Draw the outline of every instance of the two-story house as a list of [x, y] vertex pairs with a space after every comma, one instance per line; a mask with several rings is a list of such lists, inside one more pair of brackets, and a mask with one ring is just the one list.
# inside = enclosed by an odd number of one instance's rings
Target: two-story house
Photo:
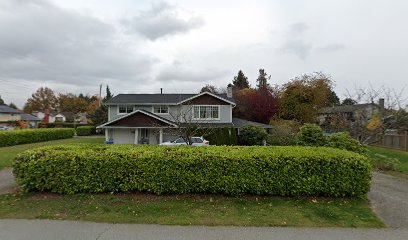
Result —
[[182, 127], [183, 124], [198, 124], [202, 127], [230, 127], [239, 128], [245, 125], [257, 125], [266, 128], [270, 128], [269, 125], [233, 118], [232, 111], [235, 105], [230, 89], [228, 94], [215, 94], [208, 92], [197, 94], [120, 94], [107, 101], [105, 104], [108, 108], [108, 122], [97, 127], [105, 130], [105, 135], [106, 141], [121, 144], [157, 144], [177, 138], [171, 130], [173, 128]]

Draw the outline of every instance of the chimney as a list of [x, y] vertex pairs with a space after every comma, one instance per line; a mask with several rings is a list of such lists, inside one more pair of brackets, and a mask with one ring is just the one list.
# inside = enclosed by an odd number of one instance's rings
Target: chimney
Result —
[[228, 86], [227, 89], [227, 98], [232, 98], [233, 96], [232, 90], [232, 86]]
[[162, 95], [163, 93], [163, 88], [160, 88], [160, 91]]
[[380, 98], [379, 101], [379, 103], [378, 103], [381, 109], [383, 110], [385, 107], [385, 102], [384, 98]]

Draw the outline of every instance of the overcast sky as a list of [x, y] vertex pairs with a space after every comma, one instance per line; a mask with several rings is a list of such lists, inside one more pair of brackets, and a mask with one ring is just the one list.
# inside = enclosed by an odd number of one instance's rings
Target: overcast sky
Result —
[[180, 93], [195, 92], [208, 83], [224, 88], [241, 68], [254, 86], [259, 68], [264, 68], [271, 77], [271, 84], [281, 84], [300, 74], [320, 71], [331, 75], [336, 84], [335, 89], [343, 99], [347, 89], [352, 90], [357, 86], [371, 86], [377, 88], [383, 85], [399, 90], [408, 85], [408, 1], [404, 0], [332, 0], [292, 0], [288, 1], [256, 0], [208, 0], [204, 1], [194, 0], [137, 1], [128, 0], [0, 0], [0, 95], [7, 103], [11, 101], [22, 107], [27, 98], [40, 86], [47, 86], [58, 92], [66, 92], [96, 94], [100, 84], [109, 84], [113, 93], [158, 93], [161, 87], [168, 93]]

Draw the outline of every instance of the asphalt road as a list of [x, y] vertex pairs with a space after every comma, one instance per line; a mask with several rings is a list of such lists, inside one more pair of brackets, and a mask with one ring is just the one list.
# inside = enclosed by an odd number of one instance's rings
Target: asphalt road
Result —
[[127, 239], [159, 240], [163, 239], [178, 240], [184, 240], [191, 239], [198, 240], [205, 239], [218, 240], [216, 239], [237, 240], [263, 239], [290, 240], [306, 239], [315, 240], [347, 240], [351, 239], [358, 240], [372, 240], [376, 239], [399, 240], [404, 240], [408, 239], [408, 229], [391, 229], [337, 228], [318, 228], [264, 227], [260, 228], [256, 227], [216, 227], [182, 226], [144, 225], [126, 224], [110, 224], [83, 222], [65, 221], [35, 220], [0, 220], [0, 240], [61, 240], [65, 239], [86, 240], [103, 240], [107, 239], [118, 240]]
[[380, 173], [374, 172], [373, 175], [371, 190], [368, 195], [372, 205], [373, 209], [382, 220], [389, 226], [396, 228], [404, 228], [408, 229], [408, 181], [404, 179]]

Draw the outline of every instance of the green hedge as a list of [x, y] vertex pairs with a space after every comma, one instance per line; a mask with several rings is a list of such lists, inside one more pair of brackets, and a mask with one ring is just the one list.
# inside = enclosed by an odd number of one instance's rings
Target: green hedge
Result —
[[79, 136], [88, 136], [96, 133], [96, 127], [94, 126], [78, 126], [76, 129], [76, 134]]
[[146, 191], [158, 194], [169, 193], [212, 193], [233, 195], [252, 194], [287, 196], [341, 196], [364, 197], [369, 190], [371, 177], [371, 166], [366, 157], [349, 151], [322, 147], [262, 147], [258, 146], [246, 147], [216, 146], [202, 147], [176, 146], [168, 147], [158, 146], [102, 145], [83, 144], [85, 145], [66, 145], [45, 147], [26, 151], [16, 157], [13, 166], [17, 181], [23, 191], [46, 191], [72, 194], [76, 193], [121, 192]]
[[54, 128], [56, 129], [34, 129], [18, 130], [4, 131], [0, 131], [0, 147], [17, 145], [20, 144], [32, 143], [52, 140], [69, 138], [73, 137], [74, 133], [74, 129]]

